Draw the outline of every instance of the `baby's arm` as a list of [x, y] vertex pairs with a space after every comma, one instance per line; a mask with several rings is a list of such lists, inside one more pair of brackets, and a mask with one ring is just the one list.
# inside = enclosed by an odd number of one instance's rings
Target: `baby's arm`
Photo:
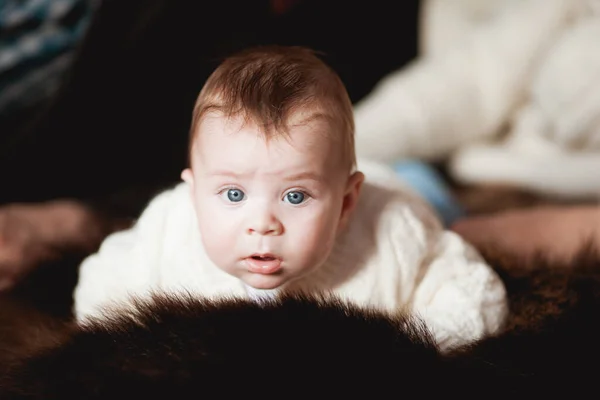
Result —
[[473, 248], [458, 235], [449, 231], [443, 231], [438, 235], [434, 235], [430, 248], [431, 252], [427, 256], [422, 264], [421, 279], [417, 282], [412, 302], [413, 309], [426, 321], [443, 351], [498, 332], [501, 328], [508, 314], [508, 304], [505, 287], [501, 279]]
[[79, 269], [79, 280], [74, 292], [74, 313], [77, 320], [81, 321], [87, 317], [100, 316], [100, 307], [108, 306], [112, 301], [117, 302], [121, 305], [127, 301], [127, 295], [134, 294], [138, 295], [149, 291], [158, 279], [159, 258], [164, 230], [164, 224], [173, 201], [175, 190], [164, 191], [151, 201], [138, 220], [132, 228], [114, 233], [106, 238], [100, 247], [98, 252], [85, 259]]
[[[381, 249], [382, 264], [380, 271], [385, 274], [390, 273], [389, 268], [398, 269], [391, 272], [391, 279], [397, 279], [402, 303], [408, 305], [425, 320], [440, 345], [444, 349], [468, 342], [498, 331], [507, 315], [508, 305], [503, 282], [491, 267], [487, 264], [473, 247], [454, 232], [444, 230], [433, 209], [425, 201], [399, 180], [392, 169], [379, 163], [358, 159], [358, 167], [365, 173], [366, 179], [362, 195], [364, 217], [369, 218], [373, 212], [378, 212], [376, 227]], [[380, 194], [387, 192], [395, 194], [386, 201]], [[369, 190], [370, 185], [379, 186], [384, 192]]]

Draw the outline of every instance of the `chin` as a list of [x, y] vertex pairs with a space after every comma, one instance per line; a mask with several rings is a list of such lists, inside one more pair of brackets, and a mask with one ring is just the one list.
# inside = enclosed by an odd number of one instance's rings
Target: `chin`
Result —
[[252, 287], [256, 289], [265, 290], [270, 290], [279, 288], [287, 282], [287, 280], [283, 279], [281, 275], [274, 275], [276, 274], [269, 275], [253, 274], [251, 273], [243, 277], [243, 282], [247, 285]]

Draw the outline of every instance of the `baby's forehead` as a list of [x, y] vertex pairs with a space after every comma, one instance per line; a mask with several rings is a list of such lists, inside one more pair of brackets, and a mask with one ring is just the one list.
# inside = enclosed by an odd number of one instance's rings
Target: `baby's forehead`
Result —
[[254, 158], [260, 158], [281, 165], [291, 165], [307, 163], [315, 166], [337, 169], [337, 165], [345, 159], [343, 147], [331, 139], [336, 135], [331, 130], [329, 119], [321, 113], [308, 113], [296, 113], [289, 121], [289, 129], [285, 132], [268, 132], [256, 123], [239, 118], [228, 118], [223, 115], [215, 114], [206, 117], [200, 127], [191, 152], [192, 159], [204, 166], [223, 164], [240, 165], [240, 168], [247, 163], [251, 164], [255, 162]]
[[268, 147], [275, 148], [291, 146], [297, 151], [307, 154], [311, 154], [318, 159], [325, 158], [328, 165], [333, 168], [339, 165], [346, 169], [352, 169], [354, 158], [350, 135], [332, 115], [322, 108], [311, 107], [294, 110], [287, 117], [283, 126], [277, 125], [242, 114], [229, 116], [218, 110], [211, 110], [203, 115], [198, 124], [194, 137], [191, 143], [190, 153], [191, 161], [199, 161], [207, 157], [215, 158], [225, 149], [238, 148], [243, 142], [247, 150], [262, 143]]
[[322, 108], [311, 107], [309, 108], [304, 108], [297, 110], [293, 112], [288, 116], [287, 121], [288, 125], [293, 126], [304, 125], [313, 122], [326, 124], [333, 125], [333, 118]]
[[224, 134], [231, 135], [241, 132], [253, 131], [266, 140], [278, 139], [298, 135], [306, 135], [314, 132], [317, 135], [311, 135], [311, 141], [322, 141], [335, 139], [340, 134], [336, 125], [332, 117], [322, 110], [313, 108], [305, 108], [290, 113], [283, 122], [283, 125], [271, 125], [269, 121], [262, 121], [252, 116], [240, 114], [231, 116], [228, 116], [218, 111], [212, 111], [207, 113], [199, 123], [196, 133], [196, 140], [204, 135]]

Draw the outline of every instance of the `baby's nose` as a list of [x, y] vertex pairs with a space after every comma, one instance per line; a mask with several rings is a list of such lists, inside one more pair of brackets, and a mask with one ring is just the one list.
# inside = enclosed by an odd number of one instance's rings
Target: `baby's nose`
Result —
[[283, 232], [283, 226], [281, 222], [273, 213], [267, 211], [265, 212], [257, 213], [251, 217], [248, 225], [247, 232], [249, 234], [269, 235], [274, 236], [281, 235]]

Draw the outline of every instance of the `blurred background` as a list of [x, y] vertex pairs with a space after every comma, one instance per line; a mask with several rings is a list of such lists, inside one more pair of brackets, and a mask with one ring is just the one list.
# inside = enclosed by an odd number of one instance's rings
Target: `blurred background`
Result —
[[[320, 52], [342, 77], [354, 102], [366, 95], [380, 78], [416, 56], [416, 35], [419, 3], [407, 0], [395, 13], [388, 2], [350, 3], [339, 1], [221, 1], [217, 2], [157, 1], [72, 0], [20, 1], [3, 0], [1, 9], [0, 54], [0, 169], [4, 186], [0, 196], [1, 202], [36, 201], [59, 197], [95, 197], [137, 186], [153, 186], [155, 182], [170, 182], [179, 179], [179, 172], [184, 165], [189, 121], [194, 100], [206, 78], [224, 56], [247, 46], [272, 43], [309, 46]], [[78, 179], [83, 170], [87, 178]]]
[[[597, 0], [407, 0], [398, 4], [382, 1], [357, 2], [296, 0], [268, 0], [204, 2], [131, 0], [1, 0], [0, 5], [0, 150], [1, 202], [38, 201], [61, 197], [95, 198], [125, 191], [133, 186], [150, 187], [176, 181], [183, 164], [191, 109], [195, 96], [220, 59], [234, 51], [252, 45], [273, 43], [313, 47], [340, 74], [356, 107], [358, 156], [395, 163], [408, 180], [425, 177], [423, 168], [433, 167], [470, 210], [475, 211], [493, 191], [495, 199], [502, 192], [507, 202], [532, 203], [543, 197], [545, 201], [595, 201], [600, 193], [598, 152], [600, 147], [599, 67]], [[414, 161], [426, 163], [414, 169]]]

